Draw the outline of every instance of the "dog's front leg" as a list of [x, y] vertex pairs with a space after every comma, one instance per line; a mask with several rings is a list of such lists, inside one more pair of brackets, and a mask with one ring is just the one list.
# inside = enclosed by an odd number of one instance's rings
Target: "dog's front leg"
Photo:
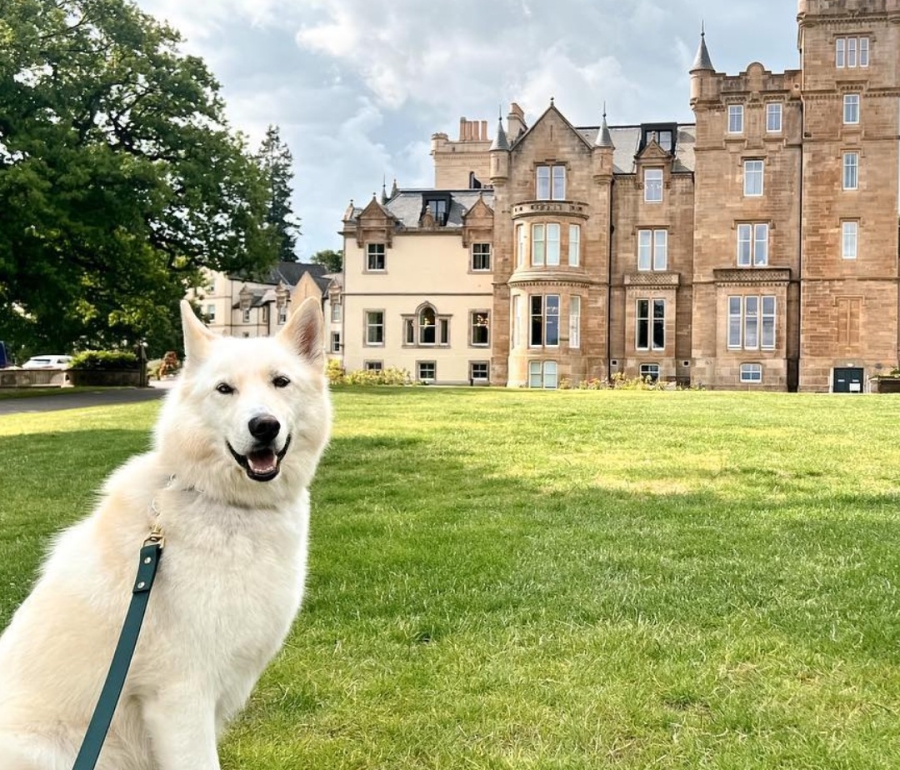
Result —
[[152, 750], [158, 770], [220, 770], [216, 743], [215, 708], [213, 701], [194, 691], [190, 691], [182, 685], [174, 685], [145, 701], [143, 711], [146, 726], [150, 735]]

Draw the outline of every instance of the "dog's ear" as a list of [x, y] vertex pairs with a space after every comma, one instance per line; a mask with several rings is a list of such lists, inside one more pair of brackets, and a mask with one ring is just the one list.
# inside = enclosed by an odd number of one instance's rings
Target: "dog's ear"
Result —
[[275, 337], [315, 365], [324, 367], [325, 356], [324, 352], [323, 331], [324, 323], [319, 301], [314, 297], [308, 297], [289, 317], [286, 324]]
[[186, 357], [186, 365], [202, 360], [206, 355], [210, 341], [214, 338], [214, 334], [197, 318], [189, 302], [183, 299], [180, 304], [185, 353]]

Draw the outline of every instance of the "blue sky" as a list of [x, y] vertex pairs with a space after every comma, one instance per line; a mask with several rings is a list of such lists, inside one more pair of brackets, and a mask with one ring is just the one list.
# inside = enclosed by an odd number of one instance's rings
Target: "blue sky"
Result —
[[701, 21], [705, 23], [708, 47], [715, 69], [736, 75], [755, 60], [776, 72], [799, 67], [795, 0], [522, 0], [456, 0], [452, 3], [428, 3], [412, 0], [136, 0], [139, 8], [175, 26], [186, 39], [184, 51], [201, 56], [222, 85], [230, 121], [257, 145], [269, 124], [277, 124], [294, 157], [294, 211], [303, 219], [297, 254], [304, 260], [320, 249], [341, 249], [340, 217], [351, 199], [364, 203], [396, 178], [401, 188], [433, 185], [429, 137], [439, 131], [457, 139], [460, 116], [488, 121], [492, 138], [501, 106], [505, 115], [512, 100], [522, 105], [529, 123], [555, 99], [556, 106], [576, 125], [598, 125], [605, 100], [610, 125], [666, 120], [690, 121], [688, 70], [698, 46]]

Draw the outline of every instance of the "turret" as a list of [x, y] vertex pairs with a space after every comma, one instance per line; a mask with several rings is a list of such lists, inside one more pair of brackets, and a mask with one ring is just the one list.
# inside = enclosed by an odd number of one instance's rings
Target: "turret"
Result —
[[695, 59], [690, 70], [691, 88], [690, 100], [692, 107], [698, 100], [708, 99], [712, 96], [713, 84], [712, 77], [716, 74], [706, 45], [705, 36], [705, 29], [701, 26], [701, 39]]
[[607, 121], [606, 109], [604, 105], [602, 120], [592, 151], [592, 167], [594, 179], [611, 178], [613, 174], [613, 157], [615, 148]]
[[490, 148], [490, 174], [492, 184], [496, 186], [498, 182], [501, 184], [507, 180], [509, 175], [510, 147], [501, 117], [498, 122], [497, 134]]

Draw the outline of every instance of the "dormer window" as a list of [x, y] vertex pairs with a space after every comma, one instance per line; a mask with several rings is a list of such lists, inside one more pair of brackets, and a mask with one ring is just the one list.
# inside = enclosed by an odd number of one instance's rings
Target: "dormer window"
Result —
[[674, 154], [677, 135], [677, 124], [671, 123], [663, 123], [661, 124], [643, 124], [641, 127], [641, 140], [638, 155], [653, 139], [661, 149], [670, 154]]
[[536, 167], [536, 200], [564, 200], [566, 195], [566, 168], [562, 165], [542, 165]]
[[426, 212], [432, 216], [435, 226], [442, 227], [446, 226], [449, 216], [451, 200], [449, 192], [444, 194], [432, 194], [424, 196], [423, 205], [423, 214]]

